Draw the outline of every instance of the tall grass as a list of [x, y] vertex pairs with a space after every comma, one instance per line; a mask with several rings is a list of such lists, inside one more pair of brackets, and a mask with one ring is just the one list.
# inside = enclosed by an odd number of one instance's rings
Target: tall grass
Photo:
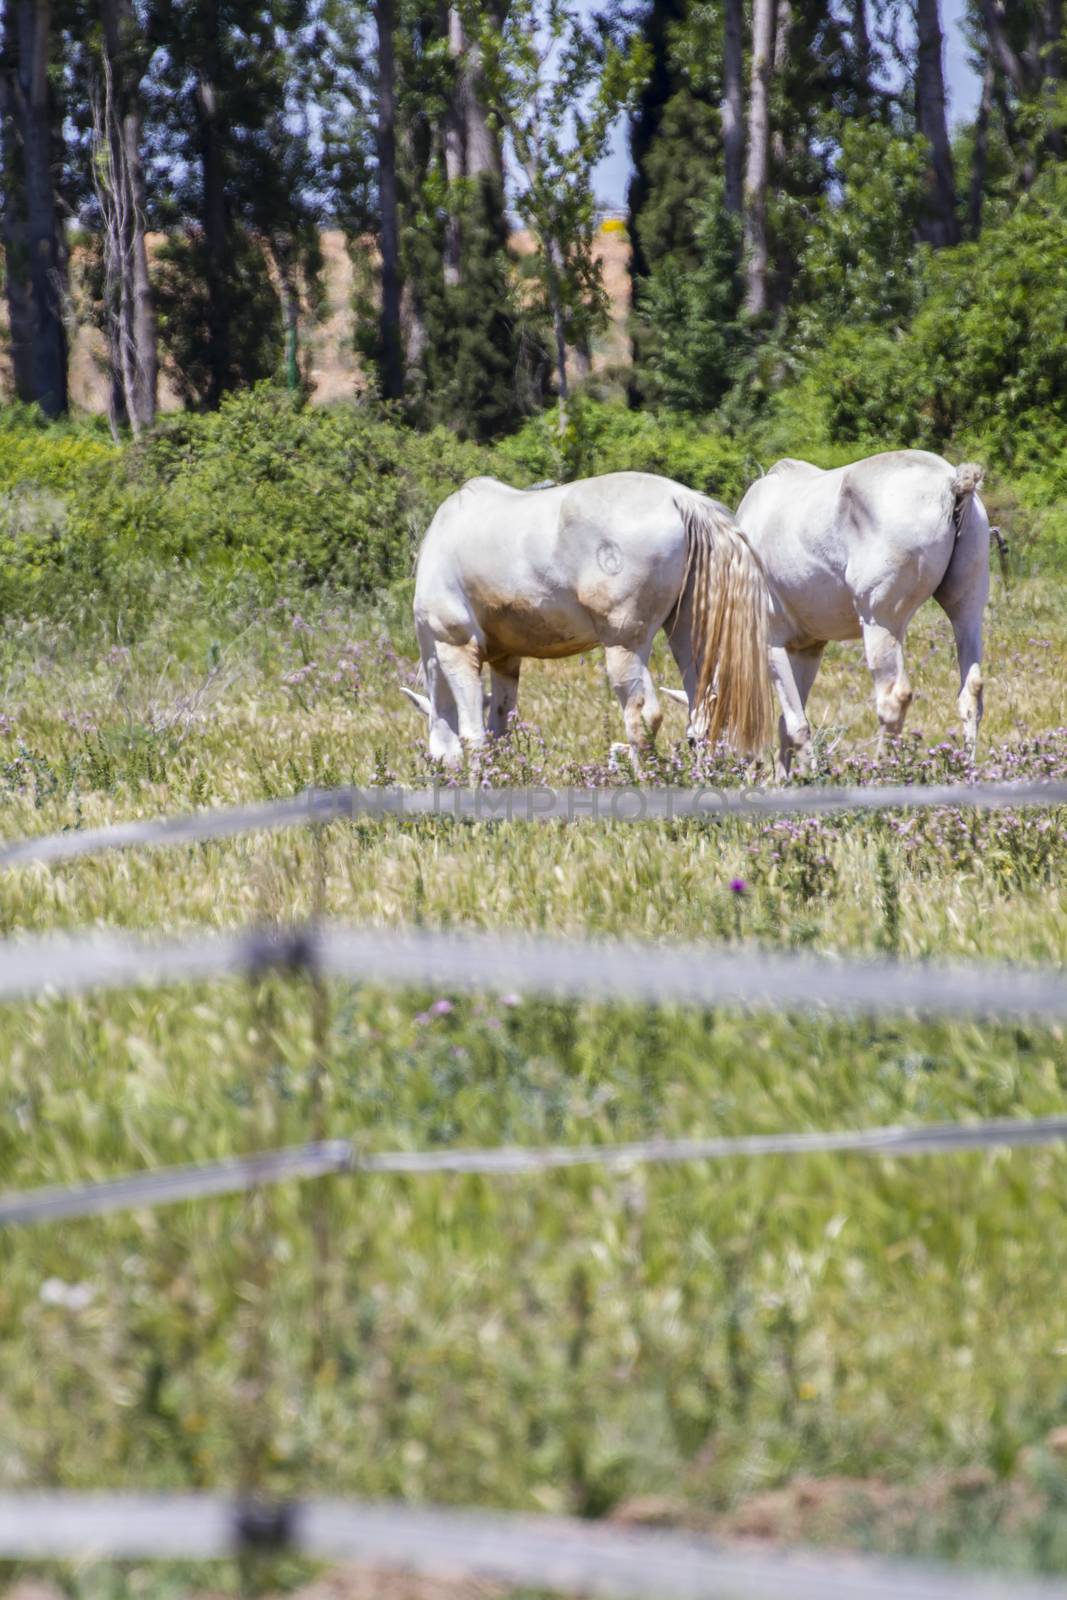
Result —
[[[800, 1519], [805, 1534], [1063, 1569], [1066, 1474], [1055, 1440], [1067, 1417], [1065, 1152], [1053, 1149], [918, 1161], [830, 1157], [509, 1180], [356, 1178], [0, 1237], [0, 1485], [228, 1486], [250, 1475], [275, 1492], [347, 1491], [603, 1514], [654, 1501], [678, 1519], [728, 1526], [798, 1477], [853, 1485], [829, 1517]], [[0, 1008], [0, 1186], [16, 1188], [212, 1157], [330, 1132], [382, 1147], [625, 1138], [1064, 1111], [1067, 1059], [1061, 1030], [636, 1008], [328, 986], [325, 1010], [303, 980], [277, 978]], [[366, 922], [554, 929], [938, 957], [980, 956], [1062, 963], [1067, 955], [1063, 812], [924, 817], [563, 827], [378, 820], [16, 871], [0, 884], [3, 932], [94, 925], [173, 930], [327, 914]], [[425, 780], [422, 727], [397, 691], [415, 667], [404, 614], [355, 612], [325, 598], [261, 605], [237, 593], [226, 609], [182, 579], [155, 631], [124, 637], [121, 622], [13, 626], [0, 645], [0, 833], [11, 836], [295, 791], [309, 783]], [[1060, 592], [1029, 580], [992, 604], [983, 763], [989, 773], [1062, 775], [1067, 767], [1067, 607]], [[598, 660], [524, 667], [521, 721], [481, 778], [612, 781], [607, 752], [620, 727]], [[881, 768], [884, 776], [960, 776], [950, 631], [932, 609], [911, 628], [912, 731]], [[823, 778], [871, 776], [875, 723], [859, 647], [831, 651], [812, 702]], [[658, 777], [685, 782], [690, 769], [682, 712], [668, 709]], [[62, 1574], [70, 1592], [126, 1594], [157, 1580], [113, 1570]], [[158, 1581], [181, 1593], [199, 1579], [174, 1567]]]

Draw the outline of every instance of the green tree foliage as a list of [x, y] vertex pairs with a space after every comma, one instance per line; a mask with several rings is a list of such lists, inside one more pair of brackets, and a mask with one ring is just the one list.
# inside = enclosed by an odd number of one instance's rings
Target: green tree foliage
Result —
[[882, 124], [855, 124], [843, 127], [837, 173], [839, 192], [823, 195], [810, 213], [800, 255], [795, 323], [801, 346], [813, 348], [841, 323], [870, 322], [899, 328], [916, 310], [920, 289], [921, 257], [916, 254], [915, 235], [923, 191], [926, 157], [923, 141]]
[[[161, 337], [180, 397], [187, 406], [203, 409], [213, 392], [212, 335], [212, 305], [202, 236], [176, 229], [168, 236], [158, 252], [156, 281]], [[228, 390], [280, 376], [283, 347], [282, 311], [262, 243], [243, 229], [232, 230], [225, 279], [225, 309], [228, 349]]]
[[[176, 368], [180, 387], [189, 403], [215, 405], [225, 391], [284, 370], [283, 321], [288, 323], [291, 367], [298, 294], [312, 286], [318, 265], [317, 213], [311, 199], [315, 165], [306, 121], [296, 111], [310, 93], [315, 69], [307, 0], [195, 0], [188, 6], [157, 0], [155, 39], [162, 43], [149, 87], [156, 168], [156, 209], [169, 234], [161, 296], [161, 338]], [[276, 310], [265, 315], [273, 295]]]
[[435, 250], [424, 255], [424, 285], [429, 278], [430, 291], [425, 298], [425, 343], [421, 358], [422, 396], [416, 414], [425, 422], [446, 424], [463, 436], [488, 440], [513, 430], [542, 399], [546, 362], [543, 340], [536, 322], [519, 303], [516, 266], [509, 247], [507, 225], [498, 185], [488, 176], [483, 176], [453, 183], [450, 204], [461, 228], [461, 267], [458, 283], [446, 284], [440, 274], [440, 256]]
[[[726, 202], [723, 115], [725, 64], [724, 8], [653, 0], [643, 18], [653, 66], [630, 133], [636, 171], [630, 193], [634, 296], [635, 393], [690, 410], [717, 404], [738, 374], [738, 356], [746, 341], [737, 329], [741, 233]], [[835, 157], [842, 129], [863, 113], [865, 123], [882, 117], [881, 103], [871, 107], [870, 63], [861, 71], [838, 17], [812, 0], [777, 6], [771, 100], [768, 298], [773, 322], [796, 305], [798, 262], [813, 212], [836, 186]]]
[[832, 440], [885, 438], [942, 448], [953, 439], [981, 439], [1005, 463], [1024, 463], [1037, 454], [1051, 470], [1064, 461], [1067, 416], [1067, 256], [1067, 172], [1050, 170], [1004, 222], [985, 230], [980, 241], [935, 254], [924, 262], [919, 288], [920, 306], [909, 324], [894, 335], [871, 316], [866, 324], [840, 328], [813, 362], [812, 371], [825, 396], [827, 427]]
[[589, 26], [565, 0], [512, 0], [499, 24], [473, 13], [471, 22], [480, 26], [489, 107], [510, 146], [519, 180], [516, 208], [534, 238], [537, 279], [553, 332], [556, 383], [561, 403], [561, 426], [568, 389], [567, 352], [572, 348], [587, 365], [594, 335], [606, 321], [606, 304], [599, 264], [592, 251], [597, 221], [591, 174], [605, 151], [613, 122], [635, 97], [648, 63], [642, 40], [631, 36], [620, 40], [606, 17]]
[[[635, 369], [631, 386], [634, 398], [656, 396], [663, 342], [673, 347], [665, 362], [674, 369], [680, 325], [692, 319], [693, 309], [685, 281], [688, 273], [701, 267], [697, 211], [710, 194], [722, 195], [723, 156], [719, 105], [722, 97], [723, 30], [720, 7], [687, 6], [683, 0], [650, 0], [643, 21], [650, 66], [630, 128], [630, 146], [635, 169], [628, 193]], [[721, 394], [722, 381], [712, 382], [706, 390], [690, 377], [680, 383], [671, 376], [672, 401], [687, 409], [705, 403], [695, 392]], [[737, 262], [730, 263], [729, 278], [735, 278]]]
[[[484, 171], [449, 182], [445, 168], [443, 131], [449, 118], [458, 64], [449, 54], [445, 10], [424, 0], [406, 0], [396, 7], [397, 176], [403, 292], [402, 341], [405, 365], [404, 413], [419, 426], [447, 425], [463, 438], [490, 439], [517, 426], [543, 398], [544, 359], [535, 323], [519, 298], [502, 179], [498, 172]], [[331, 130], [328, 140], [331, 208], [351, 236], [360, 268], [355, 299], [357, 348], [368, 373], [378, 382], [382, 350], [376, 274], [367, 270], [365, 238], [379, 227], [377, 174], [365, 161], [374, 115], [361, 35], [346, 7], [330, 23], [336, 74], [328, 89]], [[451, 224], [459, 244], [453, 274], [446, 273], [447, 233]]]
[[652, 266], [677, 253], [692, 257], [693, 229], [690, 204], [704, 194], [720, 163], [719, 115], [714, 101], [721, 88], [721, 27], [708, 8], [699, 8], [690, 26], [685, 26], [687, 8], [683, 0], [651, 0], [643, 22], [650, 68], [637, 100], [629, 132], [634, 171], [628, 194], [632, 255], [631, 272], [636, 287], [648, 276]]
[[[668, 263], [684, 268], [695, 264], [700, 256], [694, 205], [704, 200], [721, 180], [717, 175], [719, 139], [718, 115], [714, 109], [687, 85], [673, 95], [663, 110], [659, 138], [650, 145], [643, 166], [644, 198], [630, 225], [645, 267], [644, 278], [658, 267]], [[688, 152], [684, 161], [677, 159], [681, 150]]]
[[721, 185], [715, 184], [708, 199], [691, 202], [694, 264], [688, 266], [676, 255], [667, 255], [651, 274], [642, 292], [641, 318], [656, 335], [645, 351], [645, 368], [654, 381], [656, 394], [671, 408], [691, 412], [707, 411], [720, 403], [734, 381], [749, 341], [740, 318], [741, 288], [739, 277], [740, 243], [738, 219], [727, 212], [721, 200]]

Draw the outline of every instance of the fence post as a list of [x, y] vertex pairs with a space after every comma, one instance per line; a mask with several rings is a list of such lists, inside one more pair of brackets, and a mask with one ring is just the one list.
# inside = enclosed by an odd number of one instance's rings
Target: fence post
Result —
[[[255, 1506], [264, 1499], [273, 1441], [273, 1416], [270, 1404], [272, 1371], [268, 1314], [272, 1273], [271, 1190], [259, 1183], [248, 1190], [238, 1254], [243, 1254], [243, 1269], [238, 1289], [237, 1333], [239, 1369], [237, 1392], [239, 1407], [235, 1425], [239, 1499], [246, 1506]], [[255, 1129], [253, 1143], [267, 1149], [279, 1134], [276, 1096], [271, 1080], [276, 1019], [271, 970], [248, 970], [248, 994], [253, 1033], [249, 1089], [249, 1114]], [[240, 1539], [236, 1549], [241, 1594], [252, 1596], [263, 1588], [260, 1578], [266, 1552], [254, 1539]]]
[[[329, 997], [317, 955], [320, 933], [325, 920], [327, 876], [324, 823], [315, 822], [312, 832], [315, 860], [313, 905], [310, 946], [313, 953], [307, 969], [311, 1024], [312, 1058], [308, 1083], [308, 1106], [311, 1136], [316, 1143], [327, 1138], [327, 1110], [326, 1061], [330, 1028]], [[309, 1197], [309, 1216], [312, 1244], [312, 1313], [311, 1368], [313, 1377], [322, 1369], [327, 1357], [327, 1328], [331, 1258], [328, 1209], [329, 1195], [325, 1185], [313, 1184]]]

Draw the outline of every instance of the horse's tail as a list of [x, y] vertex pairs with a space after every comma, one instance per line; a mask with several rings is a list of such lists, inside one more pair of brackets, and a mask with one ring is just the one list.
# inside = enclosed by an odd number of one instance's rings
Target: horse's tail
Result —
[[725, 736], [743, 752], [756, 753], [768, 743], [772, 727], [769, 693], [768, 633], [769, 596], [762, 565], [727, 509], [707, 497], [677, 502], [685, 526], [687, 558], [680, 603], [690, 602], [693, 659], [697, 675], [695, 711], [699, 710], [709, 742]]
[[964, 519], [970, 507], [973, 496], [979, 487], [984, 477], [984, 467], [975, 463], [962, 463], [956, 470], [952, 485], [953, 495], [953, 520], [957, 535], [961, 530]]

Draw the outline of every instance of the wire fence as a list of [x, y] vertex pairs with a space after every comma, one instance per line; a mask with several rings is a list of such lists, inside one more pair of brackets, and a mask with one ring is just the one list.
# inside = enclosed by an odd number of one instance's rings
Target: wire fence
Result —
[[912, 1009], [929, 1016], [1057, 1021], [1067, 1017], [1067, 973], [998, 963], [955, 964], [852, 959], [741, 948], [611, 941], [588, 942], [518, 935], [373, 928], [327, 923], [302, 927], [195, 934], [163, 941], [105, 932], [0, 941], [0, 1002], [25, 999], [43, 992], [68, 996], [89, 990], [159, 985], [288, 971], [365, 983], [446, 988], [455, 992], [491, 991], [643, 1004], [737, 1005], [788, 1010], [827, 1008], [843, 1013], [887, 1014]]
[[[1067, 1585], [1038, 1579], [979, 1575], [852, 1557], [732, 1549], [687, 1534], [628, 1530], [558, 1519], [324, 1500], [266, 1505], [211, 1495], [47, 1494], [0, 1496], [0, 1559], [137, 1558], [211, 1559], [254, 1551], [290, 1551], [325, 1560], [355, 1560], [418, 1573], [462, 1575], [574, 1594], [720, 1600], [942, 1600], [1067, 1600]], [[355, 928], [318, 922], [308, 927], [197, 934], [162, 941], [100, 933], [13, 940], [0, 944], [0, 1002], [56, 994], [292, 972], [351, 981], [652, 1004], [731, 1005], [878, 1014], [911, 1009], [928, 1016], [1021, 1019], [1050, 1023], [1067, 1018], [1067, 978], [1061, 972], [991, 964], [955, 965], [854, 960], [715, 948]], [[0, 1196], [0, 1226], [11, 1227], [169, 1204], [331, 1174], [479, 1174], [511, 1177], [583, 1165], [624, 1168], [640, 1164], [842, 1153], [897, 1157], [1058, 1144], [1067, 1141], [1067, 1116], [957, 1124], [651, 1140], [607, 1146], [367, 1152], [343, 1137], [208, 1163]], [[283, 801], [19, 841], [0, 848], [0, 866], [58, 863], [109, 849], [208, 842], [250, 831], [350, 818], [447, 816], [460, 821], [643, 821], [949, 806], [980, 808], [1067, 805], [1067, 783], [758, 791], [584, 790], [318, 790]]]
[[636, 1166], [841, 1153], [889, 1158], [1029, 1147], [1067, 1142], [1067, 1116], [910, 1126], [894, 1125], [863, 1129], [644, 1140], [619, 1144], [368, 1152], [348, 1139], [332, 1139], [209, 1162], [148, 1171], [85, 1184], [58, 1186], [0, 1195], [0, 1228], [85, 1218], [249, 1191], [265, 1186], [338, 1174], [519, 1176], [586, 1166], [628, 1170]]
[[609, 1596], [627, 1600], [829, 1600], [1066, 1600], [1067, 1586], [1060, 1582], [1013, 1574], [1004, 1578], [868, 1557], [731, 1546], [689, 1533], [616, 1527], [564, 1518], [323, 1499], [279, 1504], [239, 1502], [216, 1495], [85, 1494], [0, 1495], [0, 1559], [77, 1558], [211, 1560], [235, 1555], [291, 1552], [323, 1560], [352, 1562], [421, 1574], [483, 1580], [574, 1595]]
[[72, 830], [0, 844], [0, 868], [65, 862], [101, 853], [138, 847], [177, 846], [221, 840], [245, 833], [359, 818], [445, 818], [466, 823], [617, 822], [707, 821], [724, 817], [767, 818], [818, 813], [954, 807], [976, 810], [1067, 806], [1067, 784], [1059, 780], [1014, 783], [924, 786], [806, 787], [721, 789], [710, 787], [680, 788], [629, 786], [594, 788], [552, 788], [541, 786], [493, 789], [437, 787], [419, 790], [351, 787], [309, 791], [281, 800], [82, 830]]

